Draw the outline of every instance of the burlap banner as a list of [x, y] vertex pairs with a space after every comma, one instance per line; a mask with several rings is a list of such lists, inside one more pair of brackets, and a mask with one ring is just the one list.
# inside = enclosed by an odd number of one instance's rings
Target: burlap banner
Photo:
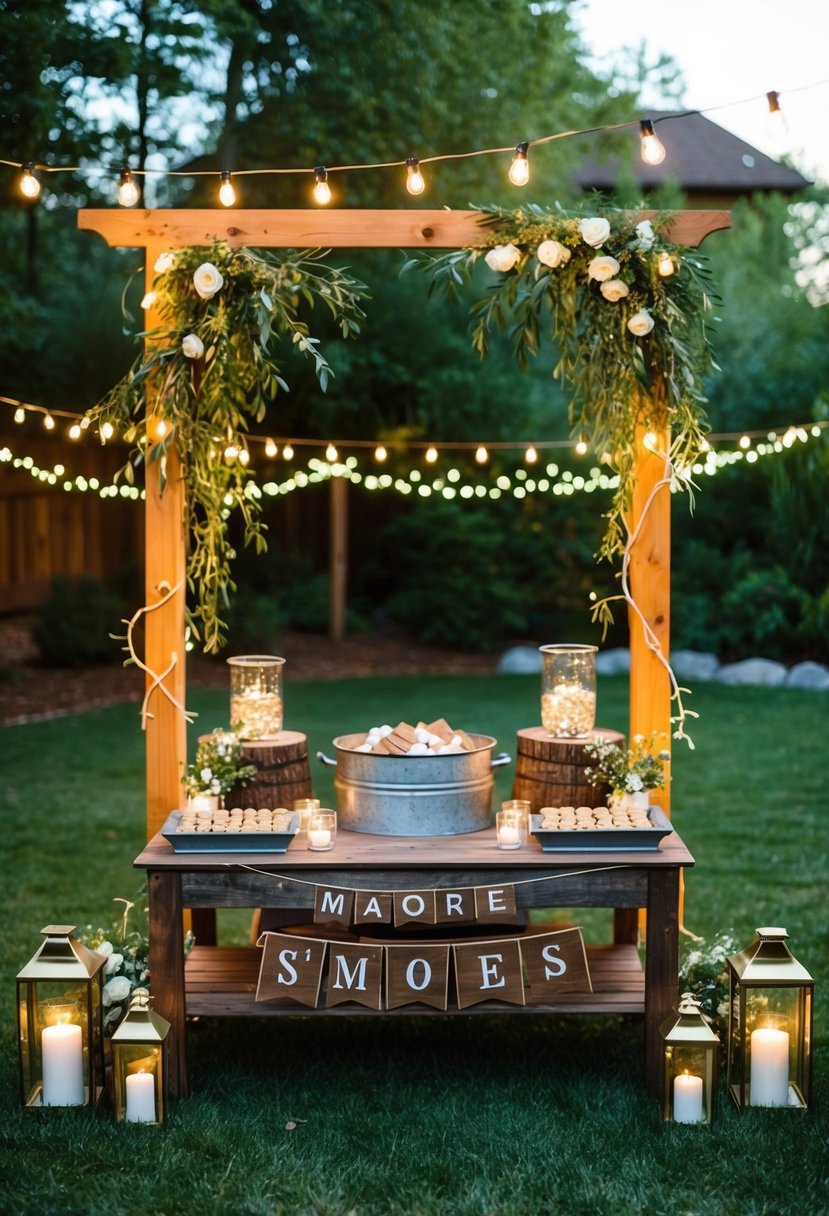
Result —
[[315, 886], [314, 924], [334, 923], [359, 926], [386, 925], [405, 927], [416, 925], [433, 926], [467, 925], [476, 923], [493, 924], [514, 924], [518, 920], [514, 885], [504, 885], [496, 887], [463, 888], [456, 890], [434, 890], [390, 892], [355, 891], [350, 889]]
[[[592, 990], [581, 930], [576, 927], [553, 932], [475, 942], [382, 944], [371, 942], [341, 942], [265, 932], [256, 944], [263, 947], [256, 1001], [289, 1001], [313, 1008], [319, 1007], [321, 994], [325, 1008], [350, 1001], [375, 1009], [393, 1009], [413, 1003], [444, 1010], [449, 1008], [450, 974], [453, 978], [457, 1009], [486, 1001], [499, 1001], [522, 1005], [554, 1003], [558, 996]], [[327, 980], [322, 986], [326, 960]]]

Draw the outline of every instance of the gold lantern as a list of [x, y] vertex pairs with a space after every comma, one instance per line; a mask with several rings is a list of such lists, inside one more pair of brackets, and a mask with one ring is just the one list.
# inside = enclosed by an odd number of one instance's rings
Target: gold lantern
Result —
[[661, 1025], [660, 1032], [663, 1042], [663, 1118], [676, 1123], [712, 1123], [717, 1084], [717, 1063], [719, 1039], [701, 1010], [699, 1002], [689, 993], [682, 993], [677, 1011]]
[[41, 930], [45, 941], [17, 976], [18, 1037], [21, 1102], [27, 1107], [68, 1106], [95, 1106], [102, 1094], [104, 1073], [102, 997], [102, 974], [106, 959], [78, 942], [72, 936], [75, 926], [51, 925]]
[[729, 984], [728, 1089], [738, 1107], [765, 1106], [806, 1109], [811, 1090], [814, 980], [804, 967], [795, 959], [786, 943], [788, 935], [784, 927], [757, 928], [753, 941], [742, 951], [728, 958]]
[[170, 1023], [151, 1009], [149, 991], [138, 987], [133, 993], [128, 1011], [112, 1036], [115, 1121], [163, 1124], [165, 1117], [167, 1078], [167, 1039]]

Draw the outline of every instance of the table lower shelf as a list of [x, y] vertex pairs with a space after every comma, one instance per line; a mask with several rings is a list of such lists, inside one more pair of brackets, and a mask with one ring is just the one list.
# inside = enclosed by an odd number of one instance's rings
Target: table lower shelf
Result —
[[[185, 969], [186, 1012], [188, 1016], [301, 1016], [366, 1014], [377, 1016], [378, 1011], [353, 1003], [315, 1009], [288, 1003], [256, 1002], [255, 998], [262, 951], [254, 947], [229, 947], [195, 946], [188, 957]], [[502, 1013], [540, 1013], [643, 1014], [645, 1005], [645, 979], [636, 945], [586, 946], [587, 958], [593, 989], [592, 993], [562, 995], [556, 1002], [521, 1006], [497, 1002], [486, 1002], [461, 1010], [451, 1007], [445, 1012], [415, 1004], [382, 1013], [396, 1015]]]

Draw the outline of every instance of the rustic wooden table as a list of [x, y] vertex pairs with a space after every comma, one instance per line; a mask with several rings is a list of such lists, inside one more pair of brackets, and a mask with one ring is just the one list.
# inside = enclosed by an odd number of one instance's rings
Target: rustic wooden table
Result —
[[[154, 837], [133, 863], [148, 874], [150, 959], [155, 1009], [170, 1021], [170, 1081], [172, 1094], [187, 1094], [186, 1016], [351, 1015], [381, 1016], [356, 1004], [312, 1010], [254, 1003], [261, 951], [253, 947], [222, 947], [215, 944], [215, 908], [307, 908], [309, 921], [316, 885], [380, 891], [421, 890], [515, 883], [518, 909], [599, 907], [614, 908], [613, 944], [587, 947], [593, 993], [562, 995], [553, 1004], [521, 1006], [489, 1002], [464, 1009], [463, 1015], [485, 1013], [631, 1013], [644, 1015], [645, 1077], [649, 1091], [658, 1094], [661, 1080], [660, 1025], [674, 1007], [677, 995], [679, 882], [681, 869], [695, 862], [676, 832], [664, 838], [657, 850], [565, 853], [544, 852], [533, 840], [527, 848], [511, 852], [497, 849], [493, 829], [471, 834], [429, 838], [372, 836], [340, 831], [334, 851], [317, 854], [293, 845], [286, 854], [238, 853], [176, 853], [160, 834]], [[192, 908], [197, 944], [184, 965], [182, 909]], [[643, 972], [636, 944], [639, 908], [647, 909], [647, 934]], [[448, 1016], [427, 1007], [411, 1006], [394, 1013]]]

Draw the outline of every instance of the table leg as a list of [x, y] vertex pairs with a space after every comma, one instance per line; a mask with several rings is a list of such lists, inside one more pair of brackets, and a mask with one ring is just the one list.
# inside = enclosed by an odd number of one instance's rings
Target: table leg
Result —
[[638, 924], [639, 910], [635, 908], [615, 908], [613, 919], [613, 944], [638, 944]]
[[662, 1069], [662, 1045], [658, 1028], [675, 1008], [678, 982], [678, 926], [679, 868], [662, 870], [650, 870], [648, 882], [647, 926], [645, 972], [645, 1075], [647, 1089], [652, 1096], [659, 1096], [661, 1091]]
[[184, 956], [180, 874], [160, 871], [148, 871], [150, 968], [150, 979], [154, 1009], [171, 1023], [168, 1039], [169, 1090], [172, 1097], [184, 1097], [188, 1094], [185, 1030], [186, 1006], [185, 1001]]

